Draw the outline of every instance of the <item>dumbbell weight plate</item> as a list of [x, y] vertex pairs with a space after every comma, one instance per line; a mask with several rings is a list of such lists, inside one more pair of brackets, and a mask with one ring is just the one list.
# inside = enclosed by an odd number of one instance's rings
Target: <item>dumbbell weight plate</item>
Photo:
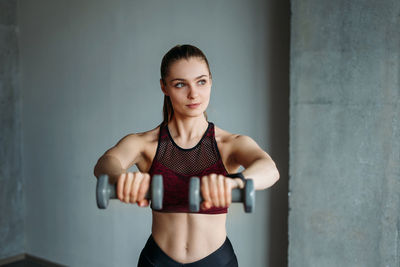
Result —
[[116, 192], [115, 191], [109, 183], [109, 177], [107, 174], [104, 174], [100, 175], [97, 181], [96, 190], [96, 199], [97, 205], [99, 209], [106, 209], [109, 203], [109, 199], [112, 198], [116, 198], [115, 194]]
[[[98, 208], [102, 209], [106, 209], [109, 203], [109, 199], [117, 199], [116, 184], [110, 184], [108, 175], [104, 174], [99, 176], [96, 187], [96, 199]], [[163, 182], [162, 175], [153, 175], [151, 183], [150, 188], [146, 194], [145, 198], [151, 200], [151, 207], [156, 210], [161, 210], [163, 201]]]
[[163, 182], [162, 175], [155, 175], [152, 177], [151, 186], [151, 207], [156, 210], [161, 210], [163, 206], [163, 197], [164, 193], [163, 186]]
[[244, 190], [244, 209], [246, 213], [252, 213], [255, 207], [255, 196], [254, 181], [251, 179], [246, 179], [246, 182]]
[[[231, 195], [232, 197], [232, 202], [243, 202], [245, 213], [252, 213], [255, 205], [255, 196], [254, 183], [252, 179], [246, 179], [245, 188], [243, 189], [232, 189]], [[203, 200], [200, 190], [200, 179], [197, 177], [193, 177], [190, 179], [189, 190], [189, 210], [192, 212], [198, 212], [200, 209], [200, 204]]]

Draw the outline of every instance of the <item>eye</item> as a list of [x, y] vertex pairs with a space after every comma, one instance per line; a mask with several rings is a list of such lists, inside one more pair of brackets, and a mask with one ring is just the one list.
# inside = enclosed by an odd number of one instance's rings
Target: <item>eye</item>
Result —
[[175, 84], [174, 86], [177, 88], [182, 88], [184, 85], [184, 83], [180, 83], [182, 82]]
[[205, 85], [207, 82], [207, 81], [203, 79], [204, 80], [200, 80], [198, 83], [201, 85]]

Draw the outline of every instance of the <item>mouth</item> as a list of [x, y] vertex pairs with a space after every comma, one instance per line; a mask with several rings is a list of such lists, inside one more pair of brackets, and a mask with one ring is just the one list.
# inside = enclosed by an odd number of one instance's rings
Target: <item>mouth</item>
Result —
[[200, 106], [200, 103], [192, 103], [194, 104], [185, 105], [189, 108], [194, 109]]

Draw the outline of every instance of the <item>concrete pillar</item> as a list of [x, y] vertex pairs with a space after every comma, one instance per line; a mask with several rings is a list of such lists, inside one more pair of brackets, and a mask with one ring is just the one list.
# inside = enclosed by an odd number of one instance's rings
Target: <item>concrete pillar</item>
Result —
[[396, 0], [333, 1], [323, 0], [292, 1], [291, 58], [290, 138], [289, 225], [289, 267], [334, 266], [386, 266], [395, 267], [400, 266], [400, 241], [399, 237], [400, 219], [400, 62], [400, 2]]
[[17, 37], [17, 0], [2, 0], [0, 3], [0, 259], [20, 254], [24, 252], [24, 223], [23, 200], [22, 188], [23, 184], [21, 170], [21, 126], [20, 101], [18, 83], [19, 78], [18, 57], [19, 57]]

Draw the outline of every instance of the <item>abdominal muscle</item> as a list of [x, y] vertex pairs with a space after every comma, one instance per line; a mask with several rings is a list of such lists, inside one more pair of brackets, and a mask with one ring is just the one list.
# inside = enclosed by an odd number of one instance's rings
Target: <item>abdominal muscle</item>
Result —
[[[152, 226], [152, 235], [154, 240], [163, 252], [176, 261], [182, 263], [189, 263], [197, 261], [209, 255], [222, 246], [226, 239], [226, 213], [220, 214], [177, 213], [159, 212], [152, 210], [153, 219]], [[146, 150], [144, 153], [146, 160], [139, 162], [138, 167], [140, 171], [149, 172], [150, 167], [156, 152], [158, 142], [159, 130], [159, 126], [155, 129], [147, 133]], [[227, 159], [223, 156], [229, 154], [225, 152], [226, 146], [219, 136], [220, 129], [216, 127], [216, 137], [220, 153], [225, 166], [232, 172], [239, 167], [227, 165]]]
[[158, 212], [153, 210], [152, 236], [159, 247], [170, 257], [176, 261], [182, 263], [189, 263], [197, 261], [207, 256], [219, 248], [224, 242], [226, 238], [226, 214], [215, 214], [211, 215], [207, 214], [179, 213], [168, 213]]

